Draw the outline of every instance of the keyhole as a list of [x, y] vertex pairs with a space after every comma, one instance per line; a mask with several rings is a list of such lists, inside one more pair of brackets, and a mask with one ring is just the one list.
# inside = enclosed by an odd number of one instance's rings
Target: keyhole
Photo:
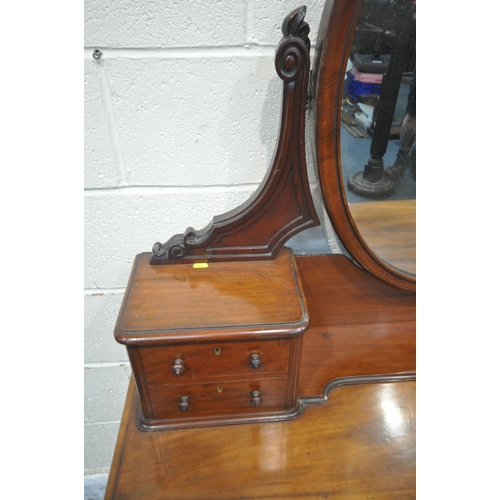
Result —
[[217, 391], [218, 393], [222, 393], [222, 386], [218, 386], [217, 389]]
[[220, 355], [221, 351], [221, 349], [219, 348], [215, 348], [214, 351], [215, 355], [218, 356]]

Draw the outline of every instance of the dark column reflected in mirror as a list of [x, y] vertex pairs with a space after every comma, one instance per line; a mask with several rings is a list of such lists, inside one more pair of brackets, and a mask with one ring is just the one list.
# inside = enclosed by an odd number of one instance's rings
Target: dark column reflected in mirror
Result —
[[383, 281], [406, 290], [414, 291], [416, 287], [416, 57], [416, 6], [414, 0], [326, 0], [317, 40], [313, 78], [316, 96], [312, 109], [315, 126], [315, 141], [318, 172], [328, 215], [342, 243], [356, 262]]
[[416, 23], [415, 6], [412, 0], [366, 0], [362, 7], [349, 53], [342, 99], [341, 155], [342, 169], [347, 199], [352, 216], [363, 239], [379, 257], [394, 267], [415, 275], [416, 163], [416, 112], [415, 27]]

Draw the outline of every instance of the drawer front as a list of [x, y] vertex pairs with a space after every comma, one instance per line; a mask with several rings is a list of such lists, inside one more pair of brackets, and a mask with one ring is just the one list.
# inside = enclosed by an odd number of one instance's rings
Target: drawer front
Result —
[[149, 388], [149, 392], [155, 418], [189, 418], [189, 416], [195, 416], [215, 414], [226, 412], [256, 412], [260, 410], [283, 409], [288, 407], [287, 396], [288, 378], [283, 378], [240, 381], [204, 383], [200, 384], [190, 384], [182, 386], [178, 385], [166, 387], [155, 387]]
[[250, 378], [260, 374], [280, 374], [285, 377], [288, 372], [290, 349], [291, 343], [290, 339], [248, 342], [229, 342], [198, 344], [187, 344], [176, 346], [140, 348], [140, 355], [146, 381], [148, 385], [170, 385], [191, 383], [206, 379], [236, 376]]

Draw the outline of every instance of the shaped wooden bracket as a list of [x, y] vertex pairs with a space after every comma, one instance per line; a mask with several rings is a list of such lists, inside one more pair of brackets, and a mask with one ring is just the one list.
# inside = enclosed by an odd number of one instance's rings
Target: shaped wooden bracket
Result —
[[207, 227], [198, 231], [190, 227], [182, 234], [173, 235], [166, 243], [154, 243], [150, 265], [160, 265], [187, 262], [274, 259], [287, 240], [296, 234], [308, 228], [319, 225], [309, 186], [305, 156], [305, 118], [310, 60], [309, 25], [305, 22], [306, 6], [293, 10], [284, 20], [282, 27], [283, 37], [276, 50], [275, 65], [278, 75], [284, 82], [280, 133], [274, 158], [265, 178], [257, 190], [246, 202], [229, 212], [215, 217]]

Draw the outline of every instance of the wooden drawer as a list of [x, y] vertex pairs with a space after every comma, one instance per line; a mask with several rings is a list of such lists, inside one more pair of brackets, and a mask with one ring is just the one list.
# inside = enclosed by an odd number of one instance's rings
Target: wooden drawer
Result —
[[[215, 378], [220, 379], [225, 377], [250, 379], [257, 377], [261, 374], [266, 375], [272, 374], [286, 376], [288, 372], [290, 347], [290, 339], [246, 342], [229, 342], [189, 344], [161, 347], [145, 347], [139, 349], [140, 356], [147, 384], [152, 385], [171, 385], [191, 383], [202, 380]], [[172, 369], [177, 359], [183, 362], [176, 362], [179, 369], [177, 375]], [[250, 365], [254, 360], [255, 368]]]
[[[211, 414], [219, 414], [225, 412], [258, 412], [262, 410], [287, 408], [287, 392], [288, 378], [276, 378], [274, 379], [266, 379], [223, 382], [218, 381], [209, 383], [181, 385], [166, 387], [153, 387], [149, 389], [154, 418], [189, 418], [189, 416], [195, 416]], [[260, 404], [252, 405], [252, 397], [260, 397]], [[252, 395], [255, 390], [260, 393]], [[185, 403], [183, 407], [180, 403]]]

